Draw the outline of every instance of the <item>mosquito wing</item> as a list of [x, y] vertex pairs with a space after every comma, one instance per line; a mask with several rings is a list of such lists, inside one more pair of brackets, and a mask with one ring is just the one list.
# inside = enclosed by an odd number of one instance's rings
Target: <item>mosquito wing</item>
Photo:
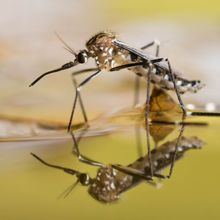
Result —
[[[70, 134], [66, 132], [66, 125], [60, 123], [46, 122], [44, 121], [30, 120], [23, 118], [13, 118], [0, 116], [0, 142], [5, 142], [32, 141], [55, 140], [66, 140], [71, 139]], [[102, 126], [98, 121], [99, 121], [97, 118], [97, 125], [95, 119], [91, 126], [87, 131], [85, 135], [87, 137], [103, 135], [113, 132], [117, 128], [113, 127]], [[85, 128], [83, 124], [76, 124], [72, 129], [76, 132], [74, 132], [77, 138]]]
[[[114, 45], [118, 46], [118, 47], [123, 49], [126, 50], [132, 54], [136, 55], [137, 56], [144, 60], [149, 61], [153, 60], [159, 57], [156, 57], [148, 53], [143, 53], [143, 51], [141, 51], [130, 46], [126, 44], [125, 43], [118, 40], [114, 40], [113, 43]], [[162, 61], [160, 62], [154, 63], [154, 65], [168, 72], [169, 72], [169, 69], [168, 65], [166, 61]], [[177, 75], [182, 75], [181, 73], [176, 70], [172, 68], [173, 72]]]

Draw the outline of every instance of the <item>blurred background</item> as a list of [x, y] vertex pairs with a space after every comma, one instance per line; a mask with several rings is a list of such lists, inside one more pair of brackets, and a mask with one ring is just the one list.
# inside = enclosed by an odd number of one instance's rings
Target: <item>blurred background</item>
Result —
[[[28, 1], [22, 0], [18, 2], [10, 1], [2, 2], [0, 26], [1, 24], [0, 43], [1, 80], [0, 99], [1, 113], [12, 115], [24, 115], [31, 118], [46, 118], [50, 117], [56, 120], [68, 119], [74, 92], [70, 75], [71, 70], [64, 71], [47, 77], [31, 88], [27, 86], [38, 76], [46, 71], [59, 67], [63, 64], [74, 59], [72, 55], [63, 49], [63, 45], [54, 34], [55, 30], [75, 51], [85, 48], [86, 41], [96, 33], [103, 30], [113, 31], [119, 34], [119, 39], [137, 48], [155, 39], [159, 39], [161, 43], [161, 56], [169, 57], [174, 67], [181, 70], [186, 78], [193, 79], [201, 79], [207, 86], [197, 94], [190, 94], [184, 95], [185, 102], [191, 102], [195, 104], [203, 104], [207, 102], [213, 102], [219, 105], [218, 88], [220, 33], [219, 23], [220, 13], [219, 1], [156, 1], [145, 0], [129, 1], [101, 1], [97, 0], [91, 1], [84, 0], [80, 1], [69, 0], [61, 1]], [[81, 92], [88, 98], [85, 105], [93, 112], [103, 112], [110, 108], [127, 106], [132, 103], [133, 85], [134, 79], [133, 75], [126, 71], [111, 73], [105, 73], [96, 79]], [[93, 66], [94, 62], [88, 64], [74, 68], [76, 70]], [[152, 53], [156, 48], [151, 48]], [[78, 82], [83, 78], [79, 77]]]
[[[56, 68], [67, 62], [71, 61], [75, 58], [64, 49], [62, 44], [53, 33], [57, 32], [75, 51], [85, 48], [86, 41], [96, 33], [104, 30], [113, 31], [119, 34], [119, 39], [134, 47], [138, 48], [155, 39], [159, 39], [161, 43], [161, 56], [169, 58], [173, 66], [183, 72], [185, 78], [202, 80], [206, 85], [198, 94], [185, 94], [183, 100], [187, 103], [193, 103], [201, 107], [208, 101], [220, 105], [219, 95], [220, 49], [220, 0], [197, 0], [191, 1], [159, 0], [155, 1], [149, 0], [123, 1], [109, 0], [62, 0], [39, 0], [1, 1], [0, 14], [0, 111], [1, 115], [62, 122], [67, 122], [70, 114], [74, 92], [69, 70], [54, 74], [45, 78], [33, 87], [29, 88], [29, 84], [38, 76], [45, 72]], [[177, 214], [181, 219], [197, 217], [205, 220], [208, 216], [214, 219], [219, 219], [220, 215], [217, 206], [219, 202], [219, 189], [220, 178], [215, 175], [209, 173], [218, 163], [217, 135], [219, 130], [219, 123], [215, 122], [215, 126], [208, 131], [204, 129], [188, 130], [188, 134], [196, 135], [201, 134], [214, 144], [211, 152], [202, 151], [198, 157], [188, 158], [189, 166], [178, 167], [182, 172], [168, 183], [167, 187], [161, 191], [156, 191], [152, 188], [146, 189], [144, 185], [122, 201], [121, 205], [105, 206], [99, 204], [91, 199], [87, 199], [85, 190], [78, 189], [66, 200], [57, 201], [55, 198], [73, 179], [62, 179], [62, 173], [52, 172], [34, 161], [29, 155], [29, 151], [40, 152], [44, 156], [59, 164], [65, 162], [72, 167], [72, 158], [70, 154], [71, 142], [61, 147], [56, 143], [39, 144], [21, 143], [17, 145], [3, 143], [0, 147], [1, 157], [0, 161], [1, 189], [2, 200], [0, 205], [4, 211], [0, 212], [1, 219], [58, 219], [62, 218], [69, 219], [75, 218], [80, 219], [94, 218], [119, 219], [141, 219], [149, 217], [153, 219], [165, 218], [176, 219]], [[100, 114], [131, 106], [133, 102], [134, 75], [127, 71], [122, 71], [111, 73], [104, 73], [91, 82], [82, 92], [90, 119]], [[105, 138], [98, 140], [89, 140], [87, 145], [94, 144], [95, 148], [86, 152], [108, 162], [113, 162], [111, 155], [119, 151], [123, 155], [125, 151], [132, 152], [134, 142], [127, 135], [120, 137], [116, 135], [107, 140], [108, 146]], [[78, 66], [74, 70], [95, 66], [91, 61], [84, 66]], [[134, 160], [135, 156], [129, 156], [122, 162], [129, 163]], [[143, 92], [143, 103], [145, 91], [145, 82], [142, 82]], [[79, 83], [86, 75], [77, 77]], [[198, 176], [191, 169], [198, 168], [197, 172]], [[117, 156], [118, 161], [123, 156]], [[186, 179], [191, 179], [185, 185]], [[153, 54], [154, 48], [149, 49]], [[202, 170], [198, 171], [202, 163]], [[113, 148], [107, 149], [110, 144]], [[208, 162], [213, 164], [207, 167]], [[89, 213], [84, 213], [87, 208]], [[145, 194], [145, 198], [139, 198]], [[207, 157], [213, 158], [208, 161]]]

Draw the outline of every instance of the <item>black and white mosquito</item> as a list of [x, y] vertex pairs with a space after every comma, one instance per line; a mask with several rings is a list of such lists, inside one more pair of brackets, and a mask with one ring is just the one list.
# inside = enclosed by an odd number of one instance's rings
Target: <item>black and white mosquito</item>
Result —
[[[150, 84], [150, 82], [166, 90], [173, 90], [176, 92], [179, 102], [184, 114], [186, 114], [186, 111], [180, 95], [186, 92], [197, 92], [203, 86], [199, 80], [190, 80], [180, 77], [178, 72], [172, 68], [168, 59], [159, 58], [159, 41], [154, 41], [141, 48], [143, 50], [151, 46], [156, 45], [156, 52], [155, 56], [138, 50], [116, 39], [116, 34], [109, 32], [100, 32], [91, 38], [86, 44], [86, 50], [82, 50], [77, 53], [71, 48], [58, 36], [64, 44], [66, 49], [75, 56], [75, 60], [65, 64], [59, 68], [45, 73], [40, 76], [29, 85], [32, 86], [45, 76], [53, 73], [71, 68], [79, 64], [85, 64], [89, 58], [93, 58], [96, 63], [96, 68], [84, 69], [73, 73], [72, 76], [87, 72], [97, 71], [81, 82], [76, 88], [76, 94], [72, 111], [68, 126], [68, 131], [70, 130], [77, 100], [80, 96], [80, 91], [84, 85], [88, 83], [93, 78], [100, 74], [102, 70], [113, 71], [117, 71], [121, 69], [128, 69], [134, 72], [138, 77], [144, 77]], [[80, 101], [85, 121], [88, 122], [85, 109]], [[147, 93], [147, 101], [149, 98], [149, 90]]]
[[149, 159], [151, 162], [150, 155], [149, 128], [150, 95], [150, 82], [166, 90], [173, 90], [176, 94], [183, 113], [183, 119], [186, 115], [186, 110], [180, 94], [190, 91], [191, 92], [196, 92], [203, 86], [199, 80], [190, 80], [180, 77], [178, 72], [172, 68], [168, 59], [159, 58], [159, 42], [154, 41], [142, 47], [142, 50], [154, 45], [156, 45], [156, 52], [155, 56], [146, 53], [146, 54], [118, 40], [115, 33], [107, 32], [100, 32], [91, 38], [86, 44], [86, 49], [82, 50], [77, 53], [71, 48], [58, 36], [64, 44], [66, 49], [75, 56], [75, 60], [65, 64], [59, 68], [45, 73], [40, 76], [29, 85], [32, 86], [45, 76], [52, 73], [71, 68], [79, 64], [85, 64], [89, 58], [93, 58], [96, 64], [95, 68], [86, 69], [75, 72], [71, 75], [75, 76], [75, 75], [87, 72], [96, 71], [78, 85], [74, 79], [74, 84], [76, 87], [76, 92], [70, 117], [68, 127], [68, 131], [70, 131], [78, 98], [86, 124], [88, 120], [86, 113], [80, 94], [80, 90], [92, 79], [101, 74], [102, 70], [113, 71], [117, 71], [121, 69], [128, 69], [135, 73], [138, 77], [136, 81], [136, 91], [139, 90], [139, 77], [143, 77], [147, 80], [146, 103], [147, 148], [148, 150]]

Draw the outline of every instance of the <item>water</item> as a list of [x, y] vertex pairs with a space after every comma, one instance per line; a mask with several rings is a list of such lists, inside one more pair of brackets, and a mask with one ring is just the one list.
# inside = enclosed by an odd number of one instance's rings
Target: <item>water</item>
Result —
[[[126, 192], [121, 194], [117, 201], [107, 205], [98, 201], [91, 197], [87, 191], [88, 187], [79, 185], [73, 190], [67, 198], [56, 199], [69, 186], [76, 181], [76, 177], [71, 176], [61, 171], [50, 168], [43, 165], [33, 158], [29, 153], [33, 152], [47, 161], [54, 164], [64, 166], [88, 173], [91, 177], [95, 177], [98, 168], [81, 163], [71, 153], [73, 145], [71, 139], [65, 140], [34, 141], [24, 142], [0, 143], [1, 164], [0, 168], [1, 182], [1, 210], [0, 215], [1, 219], [59, 219], [64, 216], [66, 220], [75, 218], [80, 219], [120, 219], [124, 218], [129, 219], [141, 219], [145, 218], [158, 219], [177, 219], [185, 219], [192, 218], [207, 219], [208, 216], [213, 219], [219, 219], [220, 215], [218, 206], [220, 195], [218, 188], [220, 184], [220, 175], [218, 174], [219, 158], [218, 133], [220, 126], [220, 119], [216, 118], [192, 118], [188, 121], [201, 122], [207, 122], [209, 125], [186, 126], [184, 132], [183, 136], [188, 137], [195, 136], [205, 142], [201, 150], [190, 150], [185, 153], [185, 156], [176, 162], [174, 168], [174, 172], [172, 178], [159, 181], [157, 189], [143, 181], [139, 184]], [[146, 154], [145, 135], [145, 130], [142, 123], [138, 123], [141, 127], [141, 138], [142, 144], [141, 148], [137, 148], [133, 117], [126, 118], [121, 116], [112, 122], [111, 126], [117, 124], [115, 132], [105, 135], [83, 138], [79, 145], [81, 153], [93, 159], [101, 162], [105, 164], [118, 164], [127, 165], [137, 160], [140, 156]], [[179, 132], [179, 126], [173, 126], [174, 130], [157, 145], [159, 146], [164, 142], [174, 140], [177, 136]], [[168, 168], [161, 173], [168, 174], [169, 170]], [[153, 148], [154, 143], [151, 139], [151, 145]]]

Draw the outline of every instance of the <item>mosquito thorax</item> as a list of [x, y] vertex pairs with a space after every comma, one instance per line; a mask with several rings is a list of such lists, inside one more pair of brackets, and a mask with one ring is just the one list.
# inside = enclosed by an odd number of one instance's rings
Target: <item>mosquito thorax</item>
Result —
[[121, 49], [117, 46], [113, 44], [113, 41], [116, 40], [116, 36], [114, 33], [108, 32], [100, 32], [91, 38], [86, 44], [86, 46], [90, 55], [90, 56], [94, 58], [97, 65], [100, 69], [105, 69], [109, 70], [109, 69], [113, 68], [116, 63], [120, 65], [120, 64], [124, 64], [125, 57], [123, 57], [123, 53]]
[[99, 48], [101, 46], [109, 46], [112, 42], [112, 41], [116, 39], [116, 37], [115, 33], [109, 32], [99, 32], [99, 33], [95, 35], [91, 38], [89, 39], [91, 40], [87, 41], [86, 46], [87, 47], [89, 51], [95, 48]]
[[98, 170], [96, 178], [94, 178], [92, 183], [90, 184], [88, 192], [89, 192], [91, 196], [97, 200], [102, 202], [107, 203], [115, 201], [119, 199], [119, 192], [118, 185], [116, 177], [117, 173], [117, 171], [110, 166], [106, 166], [108, 167], [103, 167]]

